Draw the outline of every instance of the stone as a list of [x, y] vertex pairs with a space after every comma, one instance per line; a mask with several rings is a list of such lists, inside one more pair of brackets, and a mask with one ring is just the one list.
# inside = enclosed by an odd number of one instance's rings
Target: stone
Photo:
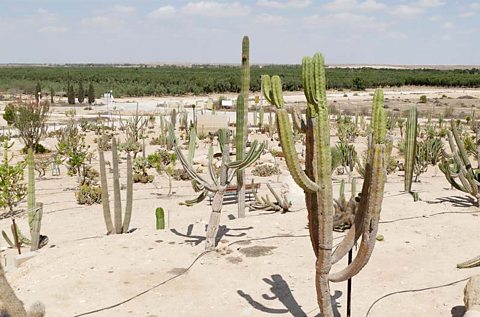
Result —
[[38, 252], [36, 252], [32, 251], [34, 252], [29, 252], [23, 253], [14, 257], [14, 263], [15, 267], [18, 267], [25, 262], [33, 258], [38, 255]]
[[[471, 277], [465, 287], [464, 292], [464, 300], [465, 306], [467, 313], [465, 316], [473, 317], [476, 316], [480, 316], [480, 275], [476, 275]], [[478, 314], [474, 314], [474, 312], [477, 313]]]

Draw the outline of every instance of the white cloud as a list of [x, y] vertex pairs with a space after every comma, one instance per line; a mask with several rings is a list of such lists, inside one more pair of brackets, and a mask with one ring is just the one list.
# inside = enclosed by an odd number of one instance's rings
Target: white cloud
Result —
[[414, 17], [424, 13], [424, 9], [417, 7], [409, 5], [399, 5], [395, 7], [394, 7], [392, 11], [390, 13], [396, 16], [401, 17]]
[[165, 5], [167, 6], [163, 6], [149, 13], [149, 17], [156, 18], [165, 18], [174, 16], [177, 12], [176, 8], [170, 5]]
[[224, 3], [212, 1], [201, 1], [197, 2], [191, 2], [182, 7], [182, 11], [187, 14], [217, 17], [247, 16], [250, 12], [250, 8], [247, 6], [245, 6], [238, 2], [228, 3]]
[[111, 12], [113, 13], [124, 14], [128, 14], [132, 13], [136, 11], [136, 8], [132, 6], [116, 5], [112, 8]]
[[293, 8], [303, 8], [307, 7], [311, 4], [312, 0], [288, 0], [284, 1], [268, 0], [258, 0], [257, 3], [258, 7], [259, 6], [274, 8], [280, 9]]
[[289, 23], [290, 21], [289, 19], [283, 16], [266, 14], [262, 14], [256, 17], [255, 17], [254, 21], [257, 23], [264, 24], [281, 25], [285, 25]]
[[437, 7], [445, 5], [446, 2], [441, 0], [419, 0], [416, 4], [417, 6], [424, 7]]
[[95, 17], [91, 17], [85, 18], [80, 21], [81, 25], [88, 27], [96, 28], [100, 27], [104, 27], [109, 26], [112, 21], [111, 20], [111, 19], [105, 16], [93, 16]]
[[463, 18], [467, 18], [475, 16], [475, 13], [473, 12], [466, 12], [459, 14], [459, 17]]
[[337, 13], [325, 15], [314, 15], [308, 16], [302, 19], [305, 26], [310, 27], [323, 27], [321, 28], [334, 27], [345, 28], [382, 29], [386, 27], [385, 23], [380, 22], [376, 19], [374, 17], [345, 12], [340, 12], [342, 13]]
[[431, 21], [435, 21], [433, 22], [438, 21], [444, 20], [443, 19], [443, 17], [441, 16], [435, 15], [437, 16], [432, 16], [428, 19]]
[[42, 27], [39, 31], [39, 32], [46, 33], [65, 33], [68, 29], [68, 28], [61, 26], [45, 26], [47, 27]]
[[323, 7], [328, 10], [335, 11], [356, 11], [360, 10], [365, 11], [369, 11], [380, 10], [386, 8], [386, 5], [382, 3], [375, 0], [367, 0], [363, 1], [351, 0], [335, 0], [326, 3]]
[[387, 37], [396, 40], [406, 39], [408, 38], [407, 34], [406, 34], [402, 32], [393, 31], [386, 34]]
[[470, 8], [475, 10], [480, 9], [480, 2], [474, 2], [470, 4]]
[[446, 22], [443, 24], [443, 28], [447, 29], [451, 29], [455, 28], [455, 25], [451, 22]]

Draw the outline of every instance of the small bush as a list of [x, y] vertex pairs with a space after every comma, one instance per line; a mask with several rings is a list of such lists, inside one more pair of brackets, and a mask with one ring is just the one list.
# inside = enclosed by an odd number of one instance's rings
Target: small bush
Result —
[[422, 95], [421, 97], [420, 95], [420, 103], [427, 103], [427, 96], [426, 95]]
[[[41, 143], [37, 144], [35, 149], [34, 152], [40, 154], [50, 153], [51, 151], [43, 146], [44, 145], [40, 144]], [[27, 154], [28, 150], [28, 146], [27, 148], [26, 146], [21, 150], [22, 154]]]
[[100, 204], [101, 202], [101, 187], [99, 186], [81, 185], [79, 189], [75, 194], [78, 204], [83, 205], [87, 205]]
[[15, 123], [15, 117], [16, 113], [15, 110], [15, 106], [12, 104], [8, 104], [5, 108], [3, 116], [4, 119], [10, 127], [12, 125]]

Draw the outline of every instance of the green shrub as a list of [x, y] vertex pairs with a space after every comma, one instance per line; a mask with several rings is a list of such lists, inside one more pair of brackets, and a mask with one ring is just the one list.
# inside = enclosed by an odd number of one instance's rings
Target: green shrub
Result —
[[8, 104], [5, 108], [3, 116], [4, 119], [10, 127], [12, 125], [15, 123], [15, 117], [16, 113], [15, 110], [15, 106], [12, 104]]
[[101, 191], [102, 191], [100, 186], [94, 186], [83, 184], [85, 185], [81, 185], [79, 189], [75, 194], [78, 204], [83, 205], [87, 205], [100, 204], [101, 202]]
[[252, 174], [255, 176], [264, 177], [268, 177], [273, 175], [277, 175], [281, 174], [281, 170], [276, 165], [270, 164], [259, 164], [252, 170]]
[[420, 103], [427, 103], [427, 96], [426, 95], [422, 95], [421, 97], [420, 95]]

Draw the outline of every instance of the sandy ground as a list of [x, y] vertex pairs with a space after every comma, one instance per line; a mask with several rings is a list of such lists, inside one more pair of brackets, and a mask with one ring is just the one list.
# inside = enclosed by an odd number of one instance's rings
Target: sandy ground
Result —
[[[256, 211], [247, 213], [247, 218], [237, 219], [237, 205], [224, 205], [219, 251], [203, 254], [205, 230], [210, 208], [207, 201], [193, 207], [180, 206], [178, 202], [195, 197], [189, 181], [174, 181], [174, 196], [167, 197], [167, 180], [161, 176], [156, 176], [154, 184], [134, 184], [134, 208], [131, 226], [135, 231], [129, 234], [106, 236], [101, 205], [79, 206], [74, 199], [75, 179], [66, 175], [64, 167], [61, 176], [52, 176], [49, 170], [44, 178], [36, 178], [37, 201], [45, 203], [42, 233], [48, 235], [50, 242], [36, 257], [16, 268], [11, 263], [16, 251], [9, 249], [2, 253], [6, 262], [7, 276], [20, 298], [27, 304], [40, 300], [47, 306], [47, 316], [73, 316], [110, 306], [114, 307], [94, 313], [90, 316], [316, 316], [318, 312], [314, 282], [315, 262], [308, 235], [304, 197], [287, 172], [284, 161], [279, 160], [283, 173], [278, 177], [261, 178], [251, 176], [251, 168], [247, 170], [247, 178], [263, 183], [260, 194], [266, 193], [265, 182], [272, 182], [274, 189], [289, 183], [293, 211], [285, 214]], [[403, 193], [403, 172], [397, 172], [389, 176], [386, 186], [379, 232], [385, 239], [377, 244], [370, 262], [353, 280], [352, 316], [364, 316], [376, 299], [393, 292], [436, 287], [480, 273], [480, 269], [457, 270], [455, 264], [479, 255], [480, 213], [464, 193], [451, 189], [441, 172], [432, 167], [412, 186], [420, 193], [421, 201], [414, 203], [411, 196]], [[385, 298], [374, 305], [368, 317], [392, 316], [459, 317], [463, 315], [463, 289], [465, 281], [451, 286], [397, 294]], [[331, 291], [341, 316], [346, 316], [346, 283], [331, 284]], [[155, 231], [155, 210], [158, 206], [166, 209], [168, 229]], [[16, 218], [23, 232], [27, 232], [26, 213], [20, 213]], [[452, 91], [451, 97], [475, 94], [479, 92]], [[0, 229], [7, 230], [12, 220], [0, 219]], [[334, 175], [334, 188], [337, 193], [342, 176]], [[199, 141], [198, 156], [206, 153], [206, 145]], [[55, 140], [50, 138], [41, 142], [50, 148], [54, 148]], [[121, 182], [126, 183], [125, 162], [123, 157]], [[359, 148], [365, 148], [365, 139], [358, 138]], [[346, 259], [335, 267], [335, 271], [346, 265]], [[149, 146], [146, 152], [151, 153], [159, 147]], [[340, 241], [343, 233], [335, 233], [336, 242]], [[27, 202], [22, 202], [17, 209], [25, 209]], [[98, 162], [94, 158], [93, 165], [98, 169]], [[18, 141], [14, 148], [19, 149], [21, 145]]]

